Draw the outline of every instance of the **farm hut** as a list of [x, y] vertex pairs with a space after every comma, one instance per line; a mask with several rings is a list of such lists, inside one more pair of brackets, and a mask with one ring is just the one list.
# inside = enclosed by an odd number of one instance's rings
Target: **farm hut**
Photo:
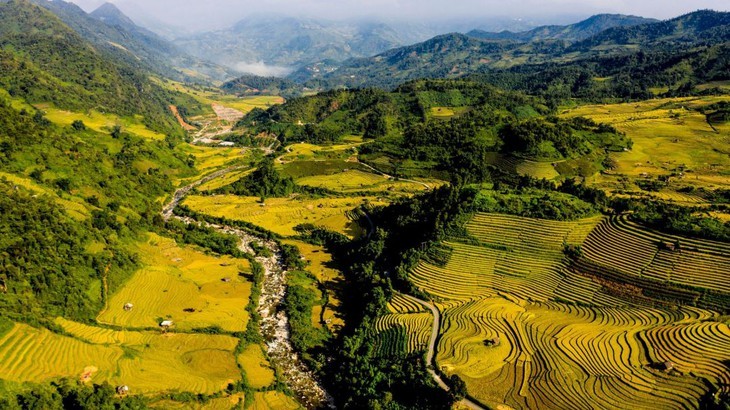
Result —
[[674, 369], [674, 365], [673, 362], [669, 361], [666, 361], [660, 364], [660, 369], [666, 372], [670, 372]]
[[160, 322], [159, 326], [164, 330], [167, 330], [173, 326], [173, 321], [169, 320], [165, 320], [161, 322]]
[[224, 141], [220, 143], [219, 146], [226, 147], [231, 147], [235, 146], [235, 143], [233, 142], [228, 141]]
[[124, 310], [127, 311], [131, 311], [133, 309], [134, 305], [131, 303], [126, 303], [123, 307]]
[[221, 280], [226, 283], [229, 283], [233, 280], [229, 277], [225, 277]]
[[118, 395], [126, 395], [128, 394], [130, 390], [128, 386], [126, 385], [121, 385], [116, 387], [116, 391]]
[[495, 337], [493, 338], [485, 339], [484, 341], [484, 345], [487, 346], [491, 347], [492, 346], [497, 346], [500, 344], [500, 340], [499, 337]]

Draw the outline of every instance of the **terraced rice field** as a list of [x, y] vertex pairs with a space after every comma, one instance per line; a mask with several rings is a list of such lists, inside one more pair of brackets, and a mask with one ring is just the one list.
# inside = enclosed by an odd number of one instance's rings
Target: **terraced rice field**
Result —
[[[456, 373], [466, 381], [469, 393], [489, 406], [507, 405], [513, 408], [624, 408], [629, 397], [633, 408], [697, 408], [699, 399], [708, 389], [698, 378], [706, 378], [725, 391], [729, 390], [730, 370], [722, 363], [730, 358], [730, 330], [725, 323], [717, 322], [715, 314], [697, 309], [683, 308], [672, 312], [650, 309], [614, 308], [586, 308], [554, 303], [534, 303], [496, 298], [487, 298], [444, 309], [442, 334], [438, 348], [437, 363], [446, 374]], [[663, 371], [660, 364], [666, 361], [673, 362], [673, 371]], [[499, 343], [495, 345], [484, 343], [496, 339]]]
[[387, 307], [390, 312], [396, 314], [404, 314], [425, 312], [426, 310], [422, 305], [397, 293], [396, 292], [388, 303]]
[[90, 215], [89, 207], [92, 207], [80, 198], [73, 196], [68, 196], [68, 198], [62, 198], [53, 190], [38, 184], [31, 179], [4, 172], [0, 172], [0, 179], [3, 178], [14, 184], [35, 192], [41, 195], [46, 195], [62, 207], [74, 218], [80, 220], [86, 220]]
[[366, 202], [375, 205], [381, 205], [385, 203], [374, 197], [344, 198], [300, 199], [296, 197], [286, 198], [271, 198], [266, 200], [264, 205], [260, 204], [258, 197], [241, 197], [229, 195], [220, 195], [216, 196], [188, 196], [183, 203], [196, 211], [211, 215], [249, 222], [285, 236], [295, 235], [294, 226], [309, 223], [336, 231], [352, 237], [360, 235], [362, 230], [357, 224], [348, 218], [347, 213], [354, 208]]
[[593, 228], [601, 221], [601, 216], [574, 222], [549, 221], [494, 214], [477, 214], [466, 226], [468, 232], [478, 243], [465, 243], [454, 240], [444, 244], [454, 249], [446, 266], [438, 267], [422, 261], [411, 274], [411, 280], [421, 289], [441, 299], [465, 301], [490, 296], [500, 292], [508, 292], [525, 299], [545, 301], [552, 298], [566, 276], [563, 249], [564, 244], [581, 244]]
[[540, 179], [546, 179], [551, 180], [560, 176], [554, 165], [550, 162], [526, 160], [514, 157], [497, 154], [492, 160], [492, 164], [509, 172], [515, 172], [521, 175], [525, 175]]
[[684, 180], [677, 183], [713, 188], [730, 186], [730, 176], [727, 172], [730, 167], [730, 158], [725, 154], [730, 148], [730, 141], [727, 137], [727, 129], [713, 130], [707, 122], [705, 116], [691, 109], [721, 101], [723, 97], [690, 97], [683, 98], [653, 100], [637, 103], [584, 106], [563, 113], [565, 117], [585, 116], [599, 122], [610, 124], [627, 134], [634, 142], [632, 151], [612, 154], [619, 166], [614, 170], [616, 174], [637, 177], [646, 172], [651, 175], [666, 175], [681, 165], [690, 170]]
[[113, 385], [127, 384], [134, 393], [155, 393], [178, 390], [209, 394], [224, 389], [228, 383], [238, 380], [240, 376], [233, 353], [238, 340], [227, 336], [187, 334], [162, 334], [155, 332], [115, 331], [81, 324], [58, 318], [57, 323], [74, 337], [62, 336], [43, 329], [38, 329], [22, 324], [16, 324], [10, 331], [0, 338], [0, 372], [6, 380], [21, 382], [41, 382], [58, 377], [81, 378], [84, 373], [89, 374], [92, 381], [98, 383], [106, 381]]
[[[585, 257], [599, 265], [612, 267], [627, 275], [643, 277], [690, 286], [704, 288], [722, 292], [730, 292], [728, 288], [728, 279], [730, 275], [730, 244], [713, 241], [692, 239], [664, 234], [649, 230], [623, 217], [616, 217], [604, 221], [589, 235], [583, 247]], [[674, 244], [678, 240], [680, 244], [680, 250], [671, 250], [660, 248], [659, 243]]]
[[[248, 315], [245, 309], [250, 295], [251, 285], [240, 273], [249, 271], [248, 260], [207, 255], [190, 247], [179, 247], [170, 239], [150, 234], [148, 242], [138, 244], [139, 253], [144, 266], [109, 299], [109, 307], [97, 316], [100, 322], [119, 326], [139, 328], [156, 327], [161, 319], [173, 320], [177, 330], [188, 330], [216, 325], [227, 331], [243, 331], [246, 327]], [[135, 305], [131, 311], [125, 311], [123, 306], [128, 303]]]
[[426, 350], [431, 332], [433, 320], [431, 313], [409, 313], [407, 314], [387, 314], [378, 318], [375, 325], [375, 330], [378, 334], [377, 340], [375, 348], [380, 355], [386, 356], [417, 352]]
[[[445, 375], [457, 374], [466, 382], [469, 393], [489, 407], [602, 409], [625, 408], [627, 396], [631, 398], [631, 408], [697, 408], [708, 387], [703, 378], [722, 393], [730, 393], [730, 330], [727, 319], [714, 312], [688, 306], [668, 309], [634, 306], [604, 287], [604, 282], [579, 274], [563, 255], [563, 244], [582, 245], [584, 259], [618, 272], [625, 277], [648, 278], [668, 283], [699, 287], [724, 295], [730, 275], [730, 244], [672, 236], [649, 230], [623, 217], [611, 218], [598, 217], [574, 222], [559, 222], [490, 214], [477, 214], [466, 225], [471, 241], [455, 238], [443, 244], [453, 250], [444, 268], [421, 262], [411, 274], [412, 282], [436, 298], [442, 317], [436, 362]], [[390, 312], [379, 324], [388, 350], [402, 349], [418, 332], [392, 324], [412, 308], [405, 299], [396, 297], [389, 303]], [[659, 250], [659, 242], [672, 243], [679, 239], [681, 251]], [[671, 370], [664, 369], [664, 362], [671, 362]]]

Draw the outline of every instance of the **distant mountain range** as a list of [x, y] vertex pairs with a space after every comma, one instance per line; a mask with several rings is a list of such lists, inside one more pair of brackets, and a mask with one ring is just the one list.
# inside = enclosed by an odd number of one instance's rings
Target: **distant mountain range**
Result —
[[628, 27], [637, 25], [657, 22], [657, 20], [640, 17], [615, 14], [599, 14], [577, 23], [568, 25], [549, 25], [538, 27], [528, 31], [518, 32], [504, 31], [496, 33], [479, 30], [473, 30], [467, 33], [468, 36], [486, 40], [511, 40], [521, 42], [528, 42], [553, 39], [556, 40], [563, 40], [571, 42], [583, 40], [610, 28], [619, 27]]
[[60, 0], [31, 0], [31, 2], [50, 11], [54, 14], [86, 40], [99, 47], [109, 49], [132, 64], [140, 64], [151, 70], [167, 77], [179, 80], [209, 80], [222, 81], [236, 76], [236, 72], [191, 56], [187, 54], [171, 43], [152, 32], [137, 25], [114, 5], [110, 3], [106, 3], [88, 15], [84, 10], [72, 3]]
[[730, 40], [730, 12], [699, 11], [661, 22], [628, 16], [599, 15], [569, 26], [547, 26], [520, 33], [498, 33], [472, 32], [468, 35], [455, 33], [438, 36], [424, 42], [390, 50], [372, 57], [348, 60], [338, 65], [326, 61], [303, 67], [290, 75], [290, 79], [316, 88], [327, 89], [344, 87], [355, 88], [374, 86], [391, 88], [410, 80], [422, 78], [457, 78], [476, 73], [546, 63], [562, 63], [611, 54], [637, 52], [640, 45], [642, 51], [671, 48], [677, 51], [681, 48], [705, 43], [718, 44]]

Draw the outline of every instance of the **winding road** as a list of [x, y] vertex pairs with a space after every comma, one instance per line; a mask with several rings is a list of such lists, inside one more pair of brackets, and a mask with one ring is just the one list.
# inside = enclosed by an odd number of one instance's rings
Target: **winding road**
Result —
[[[428, 346], [426, 359], [427, 365], [427, 369], [437, 384], [444, 390], [449, 391], [449, 387], [435, 369], [435, 355], [436, 343], [439, 333], [441, 321], [441, 316], [439, 311], [433, 304], [406, 294], [402, 294], [405, 298], [422, 305], [431, 311], [434, 317], [432, 326], [432, 330]], [[486, 410], [486, 408], [468, 398], [464, 398], [458, 403], [460, 404], [474, 410]]]

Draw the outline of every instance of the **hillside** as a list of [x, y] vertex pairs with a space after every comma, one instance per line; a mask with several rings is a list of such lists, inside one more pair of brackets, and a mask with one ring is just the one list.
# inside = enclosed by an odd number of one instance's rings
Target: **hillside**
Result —
[[22, 0], [13, 0], [0, 5], [0, 42], [3, 46], [0, 70], [0, 86], [8, 91], [12, 96], [24, 98], [32, 103], [49, 103], [60, 108], [79, 111], [93, 109], [125, 116], [144, 115], [145, 124], [157, 131], [183, 136], [181, 130], [167, 107], [178, 99], [187, 103], [192, 107], [196, 106], [193, 100], [164, 90], [150, 81], [145, 71], [121, 61], [103, 50], [98, 50], [48, 11]]
[[570, 42], [574, 42], [586, 39], [610, 28], [619, 27], [628, 27], [643, 24], [647, 24], [656, 22], [656, 20], [633, 16], [629, 16], [614, 14], [599, 14], [577, 23], [563, 26], [557, 25], [542, 26], [528, 31], [518, 32], [503, 31], [497, 33], [480, 30], [473, 30], [467, 33], [468, 36], [486, 40], [510, 40], [522, 42], [530, 42], [542, 40], [564, 40]]
[[46, 1], [42, 0], [34, 0], [33, 3], [50, 11], [54, 14], [86, 40], [133, 65], [142, 64], [145, 68], [167, 77], [182, 80], [225, 80], [234, 76], [235, 72], [195, 58], [181, 51], [171, 43], [148, 30], [138, 26], [111, 3], [106, 3], [89, 14], [74, 4], [61, 0]]
[[[602, 15], [563, 29], [568, 31], [564, 39], [557, 28], [543, 36], [537, 32], [528, 32], [523, 39], [509, 35], [487, 39], [480, 39], [457, 34], [451, 34], [434, 38], [425, 42], [388, 51], [373, 57], [350, 60], [326, 70], [315, 70], [316, 65], [303, 68], [292, 74], [289, 78], [313, 87], [328, 88], [348, 87], [353, 88], [373, 86], [387, 88], [392, 88], [406, 81], [421, 78], [457, 78], [474, 73], [525, 67], [531, 69], [542, 64], [580, 63], [588, 58], [609, 57], [620, 58], [639, 58], [647, 53], [688, 51], [694, 46], [703, 45], [707, 46], [718, 45], [728, 41], [728, 13], [700, 11], [663, 22], [645, 22], [630, 18], [620, 20], [629, 25], [608, 28], [586, 39], [571, 44], [581, 36], [577, 33], [589, 34], [611, 24], [614, 18]], [[634, 54], [634, 57], [625, 57], [624, 54]], [[641, 52], [637, 52], [637, 47], [642, 47]]]
[[224, 92], [241, 96], [256, 95], [280, 95], [286, 98], [301, 96], [305, 88], [291, 80], [275, 77], [265, 77], [253, 75], [244, 75], [220, 85], [220, 87]]

